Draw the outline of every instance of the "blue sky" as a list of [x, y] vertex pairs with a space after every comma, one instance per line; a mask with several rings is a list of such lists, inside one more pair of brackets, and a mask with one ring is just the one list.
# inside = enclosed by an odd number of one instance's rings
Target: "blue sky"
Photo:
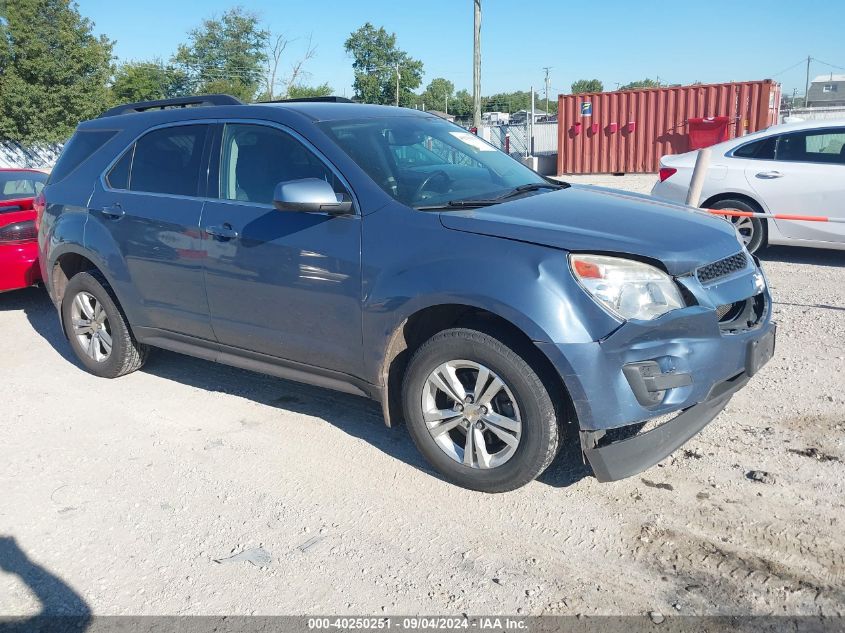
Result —
[[[482, 93], [487, 94], [543, 86], [543, 66], [551, 66], [552, 93], [569, 92], [570, 83], [579, 78], [599, 78], [608, 90], [621, 83], [648, 77], [671, 83], [712, 82], [772, 78], [782, 82], [785, 93], [803, 93], [805, 65], [798, 63], [808, 55], [841, 68], [834, 68], [813, 61], [810, 76], [831, 72], [845, 73], [845, 3], [841, 0], [786, 2], [782, 0], [626, 1], [581, 2], [570, 0], [524, 3], [507, 0], [484, 0]], [[458, 89], [472, 87], [472, 0], [253, 0], [240, 5], [259, 14], [272, 30], [300, 40], [290, 46], [299, 49], [311, 33], [318, 53], [308, 66], [311, 83], [329, 82], [337, 94], [351, 96], [352, 69], [342, 45], [349, 33], [368, 20], [397, 34], [399, 46], [425, 63], [425, 83], [438, 75], [452, 80]], [[95, 21], [95, 31], [116, 40], [115, 54], [121, 59], [169, 58], [189, 30], [198, 25], [205, 16], [221, 13], [238, 2], [230, 0], [146, 0], [142, 2], [116, 2], [112, 0], [78, 0], [81, 13]]]

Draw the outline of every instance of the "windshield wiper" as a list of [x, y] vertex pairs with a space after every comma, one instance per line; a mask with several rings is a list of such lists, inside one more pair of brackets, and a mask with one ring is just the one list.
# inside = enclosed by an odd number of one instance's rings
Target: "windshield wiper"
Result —
[[567, 188], [571, 185], [567, 183], [559, 183], [544, 182], [540, 183], [530, 183], [518, 186], [506, 193], [494, 199], [497, 200], [503, 200], [526, 192], [537, 191], [543, 189], [547, 189], [558, 190]]
[[417, 207], [418, 210], [440, 210], [454, 208], [475, 208], [491, 206], [499, 203], [507, 199], [520, 195], [524, 193], [546, 189], [558, 190], [567, 188], [571, 186], [569, 183], [559, 183], [544, 182], [540, 183], [529, 183], [515, 187], [502, 195], [486, 199], [466, 199], [452, 200], [440, 205]]

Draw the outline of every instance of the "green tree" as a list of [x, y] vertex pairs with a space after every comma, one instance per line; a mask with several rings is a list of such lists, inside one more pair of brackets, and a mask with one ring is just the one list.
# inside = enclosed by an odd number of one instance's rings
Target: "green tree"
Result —
[[108, 80], [110, 75], [113, 43], [104, 36], [94, 36], [92, 22], [80, 15], [77, 5], [69, 0], [14, 0], [0, 3], [0, 138], [27, 143], [63, 141], [69, 137], [79, 121], [97, 116], [108, 104]]
[[602, 92], [604, 88], [602, 82], [597, 79], [581, 79], [574, 82], [571, 86], [572, 94]]
[[190, 93], [227, 93], [246, 101], [253, 101], [264, 79], [269, 32], [262, 28], [258, 16], [237, 6], [225, 12], [222, 17], [205, 19], [200, 27], [189, 32], [189, 42], [179, 46], [173, 61], [188, 75]]
[[112, 99], [115, 103], [119, 103], [170, 98], [184, 95], [188, 93], [189, 78], [183, 70], [172, 65], [166, 65], [158, 59], [154, 61], [128, 62], [119, 65], [115, 72], [111, 87]]
[[397, 47], [395, 34], [390, 34], [382, 27], [377, 29], [369, 21], [351, 34], [344, 44], [346, 52], [353, 57], [354, 87], [356, 97], [366, 103], [393, 104], [396, 100], [397, 69], [399, 84], [399, 105], [411, 105], [418, 97], [412, 92], [422, 84], [423, 62], [412, 58]]
[[444, 78], [439, 77], [433, 79], [428, 85], [423, 93], [419, 97], [421, 101], [427, 109], [433, 109], [443, 111], [447, 109], [454, 114], [454, 84], [450, 81]]
[[[499, 93], [482, 98], [482, 111], [499, 111], [512, 113], [521, 110], [530, 110], [531, 106], [531, 91], [516, 91], [507, 93]], [[535, 105], [535, 109], [543, 109], [545, 105], [545, 100], [540, 97], [539, 93], [535, 92], [534, 99]], [[556, 104], [550, 100], [550, 108], [553, 112], [556, 111]]]
[[659, 87], [657, 81], [647, 78], [646, 79], [634, 81], [624, 85], [619, 88], [619, 90], [629, 90], [647, 88], [652, 88]]
[[331, 87], [328, 83], [324, 83], [316, 86], [302, 85], [294, 85], [289, 87], [287, 97], [292, 99], [297, 98], [303, 98], [325, 96], [330, 96], [333, 92]]
[[463, 89], [456, 92], [453, 99], [450, 99], [449, 104], [449, 113], [459, 117], [470, 117], [473, 113], [473, 98], [467, 89]]

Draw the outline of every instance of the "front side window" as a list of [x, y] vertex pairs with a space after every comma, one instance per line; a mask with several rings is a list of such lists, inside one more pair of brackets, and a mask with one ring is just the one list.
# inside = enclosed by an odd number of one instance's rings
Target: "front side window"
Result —
[[[189, 196], [197, 196], [202, 157], [207, 125], [197, 124], [162, 128], [149, 132], [135, 143], [128, 180], [128, 189], [132, 191]], [[125, 156], [114, 168], [126, 169], [123, 164]], [[115, 180], [120, 182], [123, 173], [119, 171], [115, 175]], [[108, 181], [112, 183], [111, 173]]]
[[347, 193], [345, 187], [324, 162], [302, 143], [291, 135], [274, 127], [252, 124], [227, 124], [224, 129], [220, 165], [220, 198], [259, 204], [272, 204], [276, 185], [281, 182], [310, 178], [325, 180], [332, 186], [336, 193]]
[[788, 134], [781, 137], [777, 147], [777, 159], [785, 161], [806, 162], [830, 164], [845, 164], [845, 130], [813, 130]]
[[545, 179], [463, 128], [439, 119], [414, 116], [396, 116], [380, 118], [323, 122], [319, 124], [333, 141], [386, 192], [397, 200], [411, 207], [435, 206], [457, 200], [492, 198], [524, 185], [549, 184]]

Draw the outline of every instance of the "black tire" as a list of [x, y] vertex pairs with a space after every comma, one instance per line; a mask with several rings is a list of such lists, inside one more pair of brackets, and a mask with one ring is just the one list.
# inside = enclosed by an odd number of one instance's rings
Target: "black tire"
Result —
[[[746, 246], [749, 252], [753, 253], [765, 247], [767, 243], [767, 228], [766, 221], [756, 218], [731, 217], [730, 220], [736, 227], [738, 223], [742, 224], [738, 228], [746, 241]], [[709, 205], [708, 208], [717, 209], [735, 209], [748, 212], [759, 213], [763, 210], [749, 202], [738, 199], [725, 199]]]
[[[504, 492], [516, 489], [532, 481], [548, 467], [556, 455], [559, 447], [559, 425], [554, 404], [543, 382], [533, 367], [512, 348], [487, 334], [472, 329], [456, 328], [443, 331], [433, 336], [417, 350], [410, 361], [404, 377], [402, 399], [405, 419], [412, 437], [420, 452], [443, 477], [454, 484], [474, 490], [490, 493]], [[429, 376], [442, 364], [459, 359], [479, 364], [498, 375], [513, 395], [521, 418], [521, 435], [516, 449], [506, 461], [495, 467], [483, 469], [466, 465], [449, 456], [434, 439], [428, 429], [423, 412], [423, 396]], [[460, 428], [454, 432], [466, 433]]]
[[[148, 355], [148, 346], [138, 343], [133, 336], [112, 289], [102, 275], [96, 271], [88, 271], [76, 274], [67, 284], [61, 305], [62, 319], [67, 337], [74, 352], [85, 369], [92, 374], [106, 378], [116, 378], [138, 370], [144, 363]], [[104, 360], [97, 361], [86, 352], [73, 329], [72, 305], [79, 292], [84, 292], [94, 297], [105, 312], [111, 343], [111, 350]]]

